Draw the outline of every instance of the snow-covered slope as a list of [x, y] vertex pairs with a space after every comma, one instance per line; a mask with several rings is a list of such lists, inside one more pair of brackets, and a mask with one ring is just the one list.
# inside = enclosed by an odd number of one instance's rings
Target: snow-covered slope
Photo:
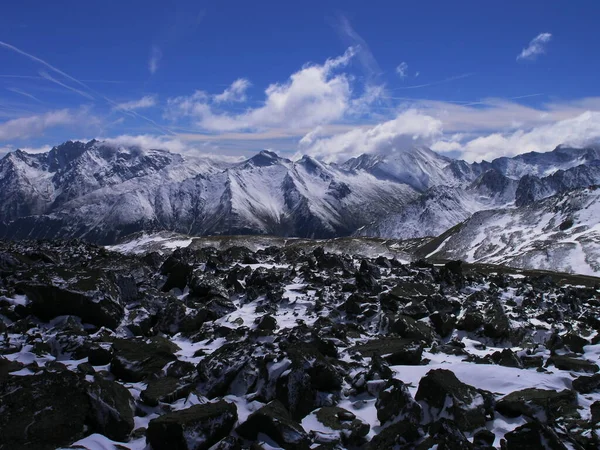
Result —
[[465, 188], [458, 186], [437, 186], [430, 189], [408, 205], [398, 214], [392, 214], [381, 221], [370, 224], [358, 230], [355, 234], [359, 236], [384, 237], [400, 239], [409, 239], [430, 236], [437, 236], [457, 224], [467, 219], [475, 212], [509, 204], [514, 200], [517, 182], [504, 176], [495, 170], [491, 169], [480, 176], [472, 183]]
[[475, 214], [468, 220], [440, 238], [433, 248], [429, 244], [429, 257], [447, 259], [462, 259], [468, 261], [501, 264], [517, 267], [555, 270], [593, 275], [600, 275], [600, 187], [569, 191], [519, 208], [510, 208], [482, 211]]

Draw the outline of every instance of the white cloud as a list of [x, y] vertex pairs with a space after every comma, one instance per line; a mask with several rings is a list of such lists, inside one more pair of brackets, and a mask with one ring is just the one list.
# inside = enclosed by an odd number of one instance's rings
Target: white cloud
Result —
[[85, 110], [73, 111], [66, 109], [62, 109], [42, 114], [10, 120], [0, 124], [0, 140], [25, 139], [42, 135], [46, 130], [54, 127], [79, 125], [84, 124], [88, 125], [97, 123], [97, 119], [88, 115]]
[[149, 108], [156, 105], [156, 97], [148, 95], [141, 98], [137, 100], [128, 101], [128, 102], [119, 103], [113, 108], [126, 111]]
[[159, 64], [162, 58], [162, 53], [161, 49], [157, 46], [153, 45], [151, 49], [150, 55], [148, 63], [148, 68], [151, 74], [153, 74], [158, 70]]
[[251, 84], [248, 80], [243, 78], [239, 78], [232, 83], [231, 86], [224, 90], [223, 93], [214, 96], [214, 102], [218, 103], [237, 102], [244, 102], [247, 100], [246, 91], [251, 85]]
[[534, 127], [528, 130], [522, 129], [504, 133], [497, 132], [463, 141], [457, 140], [443, 140], [436, 143], [431, 147], [435, 150], [443, 152], [452, 150], [460, 152], [461, 157], [470, 161], [490, 160], [502, 156], [511, 156], [532, 151], [543, 152], [551, 150], [562, 144], [577, 146], [583, 146], [600, 140], [600, 111], [588, 111], [574, 117]]
[[406, 78], [408, 75], [408, 64], [405, 62], [401, 62], [396, 68], [396, 72], [401, 79]]
[[207, 131], [257, 130], [282, 126], [292, 128], [312, 127], [342, 119], [350, 107], [352, 94], [349, 76], [343, 73], [335, 73], [338, 69], [348, 64], [355, 54], [355, 50], [351, 47], [341, 56], [328, 60], [323, 64], [307, 65], [292, 75], [286, 83], [274, 83], [267, 87], [263, 105], [240, 114], [233, 114], [215, 111], [210, 101], [210, 96], [202, 91], [197, 91], [192, 95], [168, 99], [168, 106], [165, 116], [173, 120], [182, 117], [191, 117], [200, 128]]
[[399, 114], [393, 119], [368, 128], [356, 128], [347, 132], [328, 137], [320, 137], [321, 129], [316, 129], [302, 138], [299, 144], [299, 154], [307, 154], [326, 161], [342, 161], [364, 153], [381, 153], [399, 150], [416, 145], [429, 144], [436, 138], [441, 136], [442, 130], [442, 122], [435, 118], [421, 113], [414, 109], [410, 109]]
[[540, 33], [531, 41], [527, 47], [523, 49], [519, 55], [517, 56], [517, 60], [531, 60], [535, 59], [539, 55], [545, 53], [547, 43], [551, 40], [552, 35], [549, 33]]

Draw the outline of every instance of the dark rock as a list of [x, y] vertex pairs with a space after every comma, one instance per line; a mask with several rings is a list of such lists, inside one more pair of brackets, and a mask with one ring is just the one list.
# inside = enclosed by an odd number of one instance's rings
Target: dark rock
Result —
[[146, 438], [153, 450], [206, 450], [224, 438], [228, 436], [237, 420], [237, 409], [234, 404], [221, 400], [215, 403], [208, 403], [165, 414], [149, 422]]
[[495, 440], [495, 434], [487, 429], [483, 429], [476, 432], [473, 437], [473, 443], [475, 447], [479, 449], [484, 448], [493, 448], [493, 444]]
[[435, 335], [432, 329], [425, 323], [417, 321], [407, 316], [399, 315], [393, 323], [389, 326], [389, 331], [398, 335], [403, 338], [407, 338], [419, 340], [428, 343], [433, 343]]
[[182, 290], [186, 287], [193, 271], [193, 267], [187, 263], [179, 260], [173, 255], [164, 262], [161, 268], [161, 272], [163, 275], [167, 275], [167, 279], [162, 289], [165, 293], [175, 288]]
[[119, 299], [119, 294], [115, 285], [99, 272], [89, 272], [69, 274], [72, 278], [62, 286], [58, 286], [35, 281], [19, 283], [18, 287], [31, 301], [29, 306], [32, 313], [43, 320], [49, 320], [59, 316], [70, 315], [80, 317], [83, 322], [116, 330], [124, 316], [124, 308]]
[[413, 398], [405, 384], [399, 380], [391, 379], [385, 385], [381, 391], [375, 404], [378, 419], [382, 425], [391, 420], [396, 421], [411, 422], [415, 424], [420, 423], [422, 414], [421, 407]]
[[145, 390], [141, 392], [140, 399], [146, 404], [150, 406], [157, 406], [161, 402], [171, 403], [179, 399], [187, 397], [192, 392], [195, 387], [191, 384], [182, 382], [176, 378], [166, 377], [150, 381]]
[[485, 320], [484, 325], [484, 335], [491, 338], [498, 339], [509, 339], [511, 329], [510, 322], [501, 303], [497, 299], [493, 299], [484, 310], [484, 316]]
[[284, 448], [294, 450], [308, 450], [310, 442], [307, 434], [299, 423], [293, 421], [290, 414], [279, 401], [275, 400], [250, 415], [247, 420], [238, 427], [236, 431], [239, 435], [247, 439], [256, 440], [258, 435], [262, 433], [269, 437]]
[[473, 447], [456, 422], [443, 418], [433, 423], [429, 426], [429, 436], [425, 438], [426, 439], [414, 448], [417, 450], [425, 450], [433, 448], [451, 450], [471, 450]]
[[265, 316], [260, 317], [257, 322], [257, 325], [258, 329], [266, 331], [273, 331], [276, 329], [277, 325], [277, 321], [273, 316], [269, 315], [265, 315]]
[[376, 450], [400, 448], [404, 449], [415, 448], [415, 443], [420, 439], [422, 435], [417, 425], [409, 421], [394, 423], [385, 428], [372, 438], [370, 442], [366, 446], [366, 450]]
[[493, 398], [491, 394], [461, 382], [451, 371], [443, 369], [430, 370], [421, 380], [415, 399], [419, 402], [424, 402], [427, 407], [424, 411], [425, 416], [434, 422], [443, 417], [451, 417], [456, 423], [460, 430], [470, 431], [485, 425], [486, 421], [493, 417]]
[[572, 416], [577, 414], [577, 396], [575, 392], [567, 389], [559, 392], [534, 388], [530, 388], [510, 393], [496, 402], [496, 410], [506, 417], [516, 417], [523, 415], [545, 422]]
[[112, 362], [113, 354], [112, 349], [108, 349], [97, 345], [91, 345], [87, 351], [88, 355], [88, 362], [93, 366], [100, 366], [110, 364], [111, 360]]
[[536, 450], [540, 449], [555, 450], [566, 450], [567, 448], [553, 430], [546, 426], [538, 422], [529, 422], [506, 434], [505, 437], [506, 442], [504, 448], [507, 450]]
[[559, 355], [554, 355], [549, 358], [546, 365], [554, 364], [557, 369], [579, 372], [594, 373], [598, 372], [600, 369], [598, 365], [589, 361], [575, 357]]
[[593, 424], [597, 424], [600, 423], [600, 401], [595, 401], [590, 407], [591, 416], [591, 420]]
[[113, 381], [105, 380], [100, 377], [96, 376], [93, 383], [92, 382], [87, 391], [90, 400], [91, 410], [91, 420], [95, 431], [106, 436], [111, 439], [117, 441], [125, 441], [134, 427], [134, 401], [128, 389], [121, 385]]
[[491, 358], [496, 364], [508, 367], [522, 368], [522, 364], [520, 359], [518, 357], [512, 350], [508, 349], [504, 349], [501, 351], [497, 351], [492, 354]]
[[85, 424], [90, 412], [90, 403], [81, 377], [69, 371], [51, 372], [45, 370], [35, 375], [27, 376], [9, 376], [4, 383], [0, 385], [0, 410], [0, 434], [3, 447], [7, 449], [52, 449], [73, 442], [85, 436]]
[[457, 321], [456, 317], [452, 314], [440, 312], [436, 312], [428, 316], [435, 330], [441, 337], [445, 337], [451, 334], [454, 329], [456, 325]]
[[391, 354], [385, 357], [386, 362], [391, 365], [419, 365], [421, 362], [423, 351], [423, 346], [419, 344], [415, 343], [410, 343], [404, 347], [396, 350]]
[[114, 352], [114, 356], [111, 362], [110, 371], [119, 379], [130, 382], [137, 382], [157, 377], [166, 364], [177, 359], [174, 354], [174, 349], [161, 342], [146, 342], [135, 339], [118, 339], [113, 342], [112, 348]]
[[575, 379], [572, 384], [574, 389], [578, 392], [582, 394], [586, 394], [600, 390], [600, 374], [596, 374], [589, 376], [581, 376]]

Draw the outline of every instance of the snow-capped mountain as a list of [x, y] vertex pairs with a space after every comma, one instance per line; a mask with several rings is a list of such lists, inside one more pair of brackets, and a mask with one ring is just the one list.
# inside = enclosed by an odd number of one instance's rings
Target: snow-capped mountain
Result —
[[518, 267], [555, 270], [593, 275], [600, 275], [600, 187], [591, 187], [571, 191], [520, 207], [488, 210], [475, 213], [471, 218], [453, 228], [425, 246], [423, 256], [444, 259], [460, 259], [472, 262], [500, 264]]
[[510, 214], [514, 207], [550, 208], [552, 203], [540, 201], [550, 196], [600, 183], [600, 150], [596, 148], [574, 149], [561, 146], [549, 153], [533, 153], [474, 164], [448, 158], [420, 146], [383, 155], [363, 155], [341, 164], [327, 164], [308, 156], [292, 161], [265, 150], [240, 163], [204, 157], [191, 157], [160, 150], [118, 146], [94, 140], [86, 143], [68, 141], [46, 153], [34, 154], [16, 151], [0, 159], [0, 238], [80, 238], [103, 244], [112, 244], [133, 233], [166, 231], [195, 236], [203, 235], [266, 234], [287, 237], [325, 238], [353, 235], [405, 239], [438, 235], [485, 210]]
[[419, 194], [413, 186], [393, 180], [379, 178], [365, 170], [347, 170], [305, 157], [295, 162], [264, 151], [241, 163], [226, 163], [209, 159], [185, 157], [160, 150], [116, 147], [90, 140], [87, 144], [68, 142], [45, 154], [29, 155], [23, 152], [11, 153], [0, 162], [2, 235], [13, 238], [79, 237], [98, 242], [111, 243], [120, 237], [138, 231], [168, 230], [190, 234], [272, 234], [289, 236], [328, 237], [351, 234], [355, 229], [399, 210]]

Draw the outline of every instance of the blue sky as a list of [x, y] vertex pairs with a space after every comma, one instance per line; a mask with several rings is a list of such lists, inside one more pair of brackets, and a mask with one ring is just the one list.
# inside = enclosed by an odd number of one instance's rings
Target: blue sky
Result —
[[350, 1], [259, 2], [227, 1], [213, 2], [65, 1], [57, 3], [25, 0], [4, 5], [0, 21], [0, 152], [20, 147], [38, 151], [68, 139], [108, 138], [119, 142], [167, 148], [175, 151], [246, 156], [267, 147], [289, 156], [307, 153], [328, 160], [339, 160], [365, 152], [383, 152], [411, 145], [429, 145], [437, 151], [474, 160], [533, 150], [550, 150], [561, 142], [583, 145], [600, 137], [600, 88], [598, 84], [600, 31], [597, 21], [600, 5], [597, 1], [559, 2], [529, 2], [433, 1], [410, 2]]

